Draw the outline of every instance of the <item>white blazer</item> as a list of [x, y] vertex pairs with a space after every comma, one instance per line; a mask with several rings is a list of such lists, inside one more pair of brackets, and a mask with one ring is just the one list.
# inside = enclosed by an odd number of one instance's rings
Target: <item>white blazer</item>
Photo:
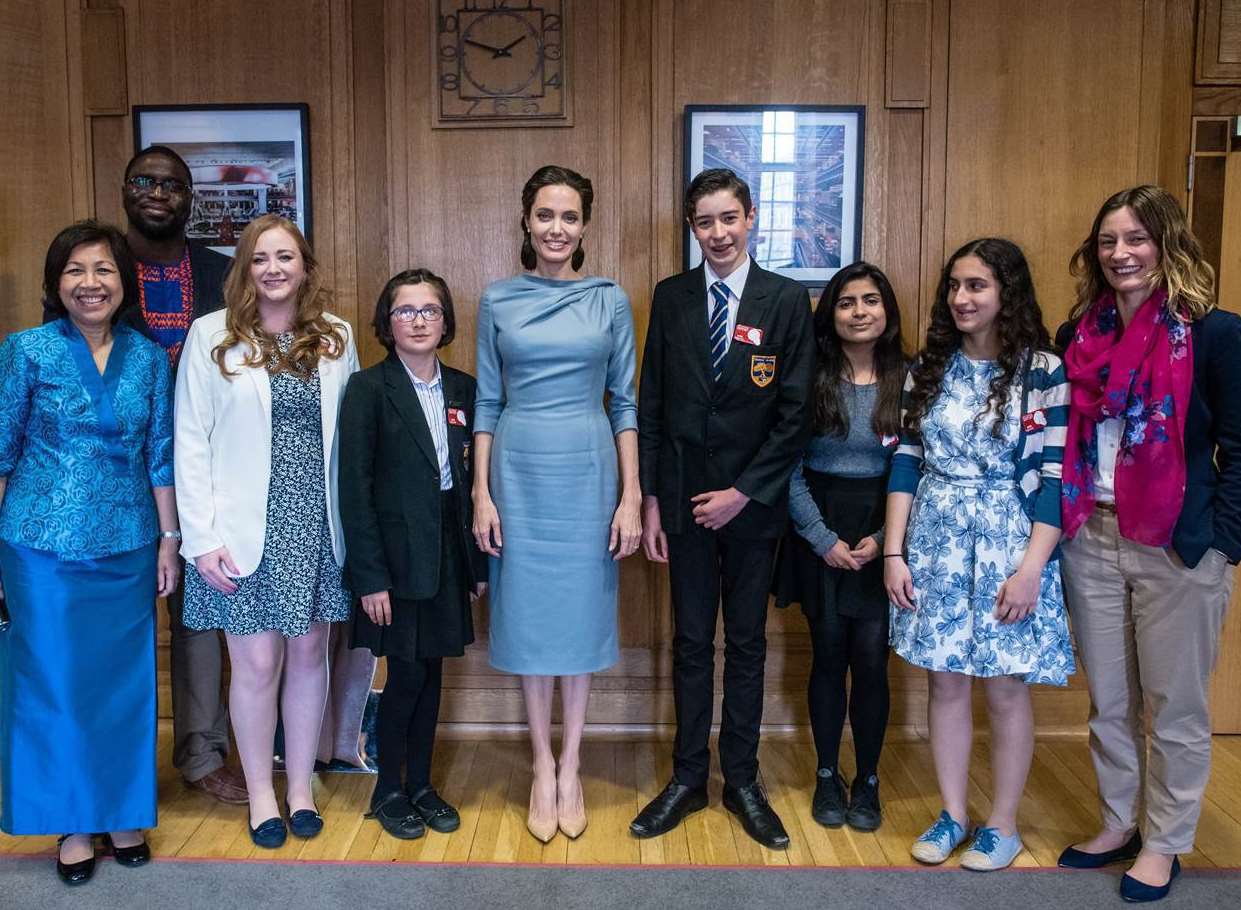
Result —
[[[177, 506], [182, 536], [181, 555], [188, 560], [225, 546], [243, 578], [256, 571], [264, 549], [271, 464], [271, 397], [269, 373], [262, 367], [243, 366], [246, 346], [240, 343], [226, 352], [225, 366], [236, 374], [230, 378], [223, 376], [210, 354], [226, 333], [224, 309], [201, 316], [191, 324], [181, 358], [176, 382], [174, 456]], [[345, 549], [339, 514], [337, 416], [349, 376], [360, 368], [349, 323], [327, 313], [325, 317], [346, 330], [346, 352], [340, 359], [320, 358], [319, 367], [327, 513], [336, 563], [344, 565]]]

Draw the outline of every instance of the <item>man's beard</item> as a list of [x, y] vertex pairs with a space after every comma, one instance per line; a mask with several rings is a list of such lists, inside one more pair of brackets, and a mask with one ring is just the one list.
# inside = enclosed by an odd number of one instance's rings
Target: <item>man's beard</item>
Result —
[[175, 219], [163, 224], [153, 224], [142, 218], [131, 220], [131, 227], [148, 240], [161, 241], [182, 237], [185, 229], [185, 221]]

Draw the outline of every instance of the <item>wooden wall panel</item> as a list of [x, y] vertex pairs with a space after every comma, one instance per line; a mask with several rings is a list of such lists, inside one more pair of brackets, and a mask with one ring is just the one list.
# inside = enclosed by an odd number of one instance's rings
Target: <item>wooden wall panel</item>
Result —
[[70, 123], [70, 85], [67, 63], [68, 35], [63, 6], [41, 0], [0, 0], [0, 81], [4, 94], [5, 125], [0, 132], [0, 277], [0, 336], [39, 322], [43, 260], [48, 246], [56, 232], [78, 216], [73, 194], [74, 152]]
[[1196, 72], [1197, 82], [1205, 84], [1241, 84], [1241, 0], [1202, 0], [1199, 4], [1198, 39], [1198, 50]]

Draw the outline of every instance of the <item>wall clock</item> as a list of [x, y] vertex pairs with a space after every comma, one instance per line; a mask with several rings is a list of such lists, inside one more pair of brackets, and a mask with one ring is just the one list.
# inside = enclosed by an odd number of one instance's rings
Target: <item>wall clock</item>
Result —
[[437, 0], [433, 5], [434, 127], [572, 126], [572, 110], [568, 66], [568, 6], [572, 0]]

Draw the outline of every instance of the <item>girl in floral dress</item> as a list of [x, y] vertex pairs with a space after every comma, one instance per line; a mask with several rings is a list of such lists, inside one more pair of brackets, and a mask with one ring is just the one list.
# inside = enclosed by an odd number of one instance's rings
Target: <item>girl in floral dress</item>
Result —
[[982, 871], [1008, 867], [1022, 848], [1015, 817], [1033, 753], [1033, 720], [1028, 684], [1065, 685], [1074, 668], [1058, 565], [1060, 471], [1067, 416], [1068, 385], [1060, 359], [1048, 352], [1050, 345], [1025, 258], [1018, 247], [1006, 240], [987, 238], [969, 242], [951, 256], [942, 273], [923, 352], [907, 380], [901, 445], [893, 460], [885, 522], [884, 581], [892, 605], [891, 643], [898, 656], [928, 671], [930, 736], [944, 811], [910, 850], [919, 862], [942, 863], [970, 832], [966, 796], [972, 740], [971, 678], [983, 678], [991, 730], [994, 793], [987, 823], [977, 829], [960, 865]]

